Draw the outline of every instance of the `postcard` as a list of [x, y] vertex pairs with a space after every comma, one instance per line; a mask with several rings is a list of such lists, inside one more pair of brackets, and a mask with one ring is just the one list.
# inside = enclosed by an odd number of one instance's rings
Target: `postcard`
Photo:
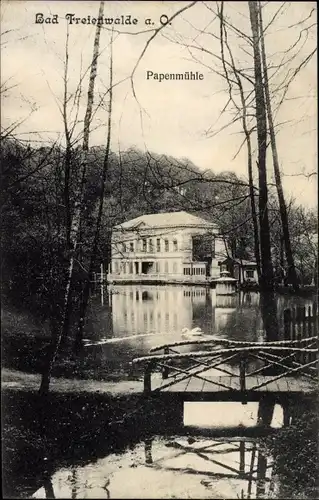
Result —
[[317, 403], [318, 369], [317, 90], [317, 23], [315, 2], [199, 1], [112, 1], [4, 0], [1, 4], [1, 140], [2, 194], [1, 201], [3, 498], [260, 498], [315, 498], [318, 494]]

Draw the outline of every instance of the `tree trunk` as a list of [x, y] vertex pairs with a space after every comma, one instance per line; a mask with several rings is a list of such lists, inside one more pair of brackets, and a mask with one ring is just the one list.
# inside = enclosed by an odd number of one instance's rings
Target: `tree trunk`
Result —
[[260, 33], [261, 49], [263, 69], [265, 98], [269, 129], [273, 160], [274, 173], [279, 203], [281, 220], [285, 247], [285, 252], [288, 266], [287, 275], [288, 281], [293, 285], [294, 289], [298, 289], [298, 281], [290, 239], [288, 217], [286, 205], [282, 186], [278, 155], [274, 125], [273, 120], [271, 102], [269, 89], [268, 72], [263, 29], [262, 18], [262, 10], [259, 1], [259, 11]]
[[[80, 180], [75, 198], [74, 214], [71, 222], [70, 235], [70, 241], [69, 262], [64, 295], [62, 320], [57, 335], [52, 340], [52, 347], [48, 363], [43, 373], [39, 393], [43, 395], [49, 391], [49, 386], [52, 370], [62, 339], [67, 337], [70, 317], [71, 291], [72, 280], [79, 233], [86, 175], [87, 159], [89, 143], [90, 126], [93, 112], [94, 88], [97, 71], [97, 65], [99, 50], [101, 27], [100, 22], [96, 27], [89, 83], [86, 112], [84, 121], [83, 138], [83, 142], [80, 165]], [[101, 0], [99, 10], [99, 17], [103, 16], [104, 2]]]
[[107, 140], [102, 171], [99, 202], [99, 206], [96, 224], [92, 251], [90, 261], [89, 271], [87, 279], [85, 283], [83, 294], [80, 307], [80, 317], [75, 340], [75, 353], [79, 352], [82, 346], [84, 322], [90, 293], [92, 276], [95, 268], [97, 257], [103, 211], [106, 180], [109, 166], [110, 146], [111, 139], [112, 123], [113, 85], [113, 55], [112, 51], [113, 39], [113, 33], [112, 33], [110, 45], [110, 69], [109, 92], [109, 102], [108, 123]]
[[270, 237], [268, 210], [268, 193], [266, 163], [267, 137], [267, 120], [263, 86], [262, 71], [259, 43], [259, 29], [257, 5], [253, 0], [248, 2], [249, 7], [251, 27], [253, 40], [254, 66], [255, 80], [256, 113], [257, 129], [258, 155], [259, 191], [259, 214], [260, 236], [261, 262], [261, 274], [260, 283], [261, 289], [265, 291], [273, 289], [274, 283], [274, 276], [271, 256]]
[[255, 196], [253, 180], [252, 154], [252, 150], [250, 134], [247, 125], [247, 113], [245, 99], [243, 89], [240, 78], [236, 71], [236, 76], [239, 87], [241, 99], [242, 109], [242, 116], [243, 128], [246, 139], [247, 151], [247, 162], [249, 185], [249, 189], [251, 208], [252, 218], [253, 222], [254, 240], [254, 250], [257, 267], [258, 278], [260, 282], [261, 274], [261, 268], [260, 245], [260, 240], [259, 235], [257, 214], [256, 211]]
[[[243, 87], [240, 75], [237, 70], [234, 58], [227, 39], [227, 34], [225, 26], [223, 22], [223, 7], [221, 7], [221, 14], [220, 14], [222, 26], [225, 31], [225, 37], [221, 38], [221, 44], [224, 40], [230, 56], [233, 70], [236, 78], [240, 94], [242, 110], [242, 124], [246, 140], [247, 152], [247, 164], [249, 183], [249, 192], [253, 225], [254, 239], [254, 250], [257, 267], [258, 278], [260, 282], [261, 270], [260, 245], [257, 214], [256, 209], [254, 188], [253, 179], [252, 154], [252, 149], [250, 133], [247, 126], [247, 109]], [[226, 67], [224, 63], [224, 68], [227, 73]]]
[[68, 82], [69, 60], [69, 28], [67, 27], [66, 43], [65, 50], [64, 84], [63, 109], [63, 118], [64, 130], [66, 145], [64, 168], [64, 186], [63, 193], [65, 208], [65, 220], [66, 238], [67, 246], [69, 249], [70, 243], [71, 219], [70, 194], [70, 182], [71, 160], [71, 149], [72, 151], [70, 128], [69, 130], [68, 119], [67, 107], [68, 99]]

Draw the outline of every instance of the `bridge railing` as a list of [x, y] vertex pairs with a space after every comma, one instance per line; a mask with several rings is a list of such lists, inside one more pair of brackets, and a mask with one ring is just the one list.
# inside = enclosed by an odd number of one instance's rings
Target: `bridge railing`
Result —
[[[165, 344], [155, 347], [150, 351], [157, 352], [163, 349], [163, 354], [155, 354], [134, 359], [133, 363], [141, 363], [145, 364], [144, 375], [144, 392], [148, 393], [152, 392], [152, 374], [157, 371], [162, 371], [162, 379], [167, 381], [153, 391], [161, 391], [192, 377], [228, 389], [234, 389], [234, 385], [228, 385], [217, 379], [207, 378], [204, 373], [209, 370], [216, 369], [223, 374], [239, 379], [239, 385], [235, 389], [243, 392], [247, 391], [247, 378], [255, 376], [255, 385], [250, 385], [249, 390], [255, 390], [288, 375], [302, 375], [313, 380], [317, 380], [317, 358], [318, 354], [317, 337], [313, 336], [305, 339], [290, 341], [259, 342], [255, 343], [236, 341], [225, 339], [182, 341], [169, 344]], [[212, 349], [185, 353], [177, 351], [178, 347], [193, 344], [212, 347]], [[259, 382], [256, 376], [272, 368], [277, 368], [277, 374]], [[257, 360], [262, 364], [257, 368], [251, 369], [249, 363], [250, 359]], [[230, 372], [228, 368], [230, 363], [238, 367], [238, 373]], [[214, 341], [225, 346], [221, 348], [211, 345]], [[303, 362], [299, 360], [303, 354]]]

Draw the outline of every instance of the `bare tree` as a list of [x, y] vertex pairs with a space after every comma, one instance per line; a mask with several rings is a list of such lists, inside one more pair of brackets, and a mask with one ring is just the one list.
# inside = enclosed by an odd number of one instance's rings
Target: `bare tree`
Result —
[[[261, 273], [260, 238], [259, 233], [257, 213], [255, 200], [256, 192], [254, 188], [253, 175], [253, 150], [251, 138], [252, 130], [249, 130], [248, 119], [248, 113], [247, 104], [245, 96], [241, 73], [236, 66], [230, 45], [227, 39], [227, 29], [223, 14], [224, 2], [221, 2], [221, 7], [218, 11], [220, 22], [220, 33], [221, 53], [225, 77], [227, 81], [229, 89], [229, 96], [235, 107], [239, 116], [241, 113], [242, 121], [242, 125], [246, 142], [247, 154], [247, 167], [249, 183], [249, 188], [254, 237], [254, 251], [256, 260], [258, 276], [260, 281]], [[230, 58], [231, 64], [230, 68], [233, 73], [237, 83], [240, 97], [240, 103], [241, 107], [237, 105], [232, 92], [232, 85], [229, 79], [226, 65], [224, 45], [225, 44]]]
[[[58, 331], [53, 335], [47, 363], [43, 372], [39, 393], [42, 395], [48, 393], [51, 375], [55, 360], [58, 353], [62, 338], [67, 335], [69, 325], [71, 292], [71, 286], [78, 240], [78, 236], [80, 227], [82, 206], [86, 176], [87, 162], [87, 158], [89, 147], [90, 126], [93, 111], [94, 93], [94, 89], [97, 72], [97, 67], [99, 52], [101, 24], [97, 22], [93, 47], [93, 52], [87, 98], [87, 103], [83, 131], [83, 140], [79, 170], [79, 180], [76, 191], [73, 215], [70, 227], [70, 242], [68, 264], [66, 283], [65, 282], [62, 316], [58, 326]], [[100, 1], [99, 17], [103, 16], [104, 6], [104, 1]]]
[[261, 51], [263, 74], [263, 81], [266, 107], [268, 119], [268, 125], [272, 152], [274, 172], [279, 204], [285, 250], [288, 268], [287, 273], [288, 282], [292, 284], [296, 290], [298, 288], [298, 282], [292, 250], [291, 246], [289, 230], [289, 224], [286, 204], [281, 179], [275, 129], [274, 125], [271, 101], [269, 86], [267, 61], [262, 16], [262, 8], [260, 2], [258, 2], [259, 24], [259, 32]]
[[89, 271], [87, 277], [84, 287], [83, 293], [80, 306], [80, 316], [75, 343], [75, 351], [78, 351], [82, 345], [84, 321], [90, 293], [92, 276], [96, 265], [101, 228], [102, 219], [105, 196], [105, 190], [108, 170], [109, 168], [110, 148], [111, 138], [113, 94], [113, 33], [112, 31], [110, 45], [109, 92], [107, 131], [107, 136], [106, 145], [100, 183], [100, 190], [98, 212], [95, 227], [92, 250], [90, 257]]
[[258, 159], [257, 164], [259, 176], [259, 217], [260, 235], [261, 257], [261, 268], [262, 272], [260, 285], [263, 290], [268, 290], [273, 288], [274, 275], [271, 256], [270, 237], [268, 210], [268, 197], [267, 176], [266, 163], [267, 141], [267, 120], [265, 99], [264, 95], [263, 78], [261, 57], [259, 43], [259, 26], [257, 4], [252, 1], [248, 1], [253, 43], [254, 64], [256, 115], [258, 152]]

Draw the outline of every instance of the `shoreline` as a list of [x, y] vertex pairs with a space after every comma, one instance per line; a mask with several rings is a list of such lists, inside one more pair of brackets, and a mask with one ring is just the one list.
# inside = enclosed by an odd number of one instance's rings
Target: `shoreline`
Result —
[[[143, 391], [143, 384], [142, 380], [125, 380], [116, 382], [102, 381], [91, 379], [73, 379], [61, 377], [52, 377], [50, 385], [50, 392], [67, 393], [93, 393], [117, 396], [123, 396], [133, 394], [141, 394]], [[2, 390], [28, 391], [37, 392], [40, 386], [41, 378], [41, 374], [32, 374], [25, 372], [7, 368], [1, 369], [1, 380]]]

